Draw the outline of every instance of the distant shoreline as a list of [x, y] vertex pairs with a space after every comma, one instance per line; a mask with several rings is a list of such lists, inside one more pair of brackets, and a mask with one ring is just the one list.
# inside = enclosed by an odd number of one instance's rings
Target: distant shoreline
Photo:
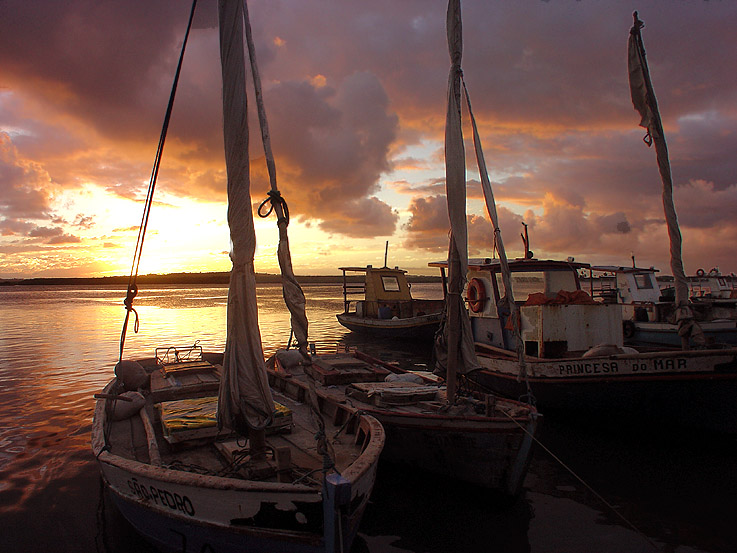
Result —
[[[128, 286], [129, 276], [112, 276], [110, 277], [44, 277], [21, 279], [0, 279], [0, 286], [31, 285], [44, 285], [48, 286], [63, 285], [115, 285]], [[161, 275], [155, 274], [141, 275], [137, 276], [137, 284], [184, 284], [188, 285], [201, 284], [216, 284], [228, 285], [230, 276], [230, 272], [212, 272], [208, 273], [174, 273]], [[305, 275], [296, 277], [300, 285], [333, 284], [342, 284], [343, 280], [342, 275]], [[276, 274], [256, 273], [256, 284], [281, 283], [281, 276]], [[441, 282], [440, 276], [407, 275], [408, 282], [417, 283], [432, 283]], [[363, 282], [363, 275], [347, 276], [349, 282]]]

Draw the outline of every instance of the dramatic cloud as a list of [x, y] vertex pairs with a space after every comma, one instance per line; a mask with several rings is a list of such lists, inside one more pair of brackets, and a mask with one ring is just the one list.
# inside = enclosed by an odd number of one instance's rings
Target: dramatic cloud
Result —
[[[330, 250], [314, 254], [335, 268], [357, 250], [357, 239], [389, 238], [406, 246], [397, 263], [446, 251], [448, 227], [444, 197], [443, 135], [449, 62], [445, 37], [445, 3], [422, 0], [355, 2], [328, 0], [251, 0], [249, 6], [281, 190], [303, 235], [291, 238], [296, 246], [330, 238]], [[0, 275], [59, 270], [88, 269], [114, 262], [112, 244], [140, 219], [140, 203], [145, 197], [190, 7], [179, 1], [76, 2], [5, 0], [0, 21], [0, 87]], [[645, 263], [668, 267], [668, 251], [655, 153], [644, 145], [627, 84], [626, 45], [633, 7], [625, 2], [463, 1], [464, 78], [469, 88], [496, 199], [505, 243], [512, 256], [520, 254], [521, 221], [529, 224], [533, 250], [539, 256], [572, 256], [610, 263], [625, 263], [633, 253]], [[677, 2], [655, 0], [640, 8], [645, 44], [670, 151], [676, 201], [687, 266], [720, 265], [723, 270], [737, 270], [733, 236], [737, 229], [737, 73], [732, 69], [737, 58], [737, 4], [730, 2]], [[226, 202], [216, 1], [200, 0], [188, 45], [158, 179], [154, 210], [165, 210], [172, 229], [178, 209], [187, 213], [187, 228], [213, 227], [211, 208]], [[489, 255], [491, 238], [466, 120], [470, 254]], [[257, 205], [268, 189], [258, 126], [251, 97], [252, 196]], [[228, 247], [214, 240], [213, 255]], [[33, 264], [22, 252], [33, 252]]]
[[[407, 236], [404, 247], [412, 249], [421, 249], [436, 253], [447, 251], [449, 238], [449, 223], [446, 196], [431, 196], [420, 198], [414, 198], [410, 204], [409, 209], [411, 216], [406, 226]], [[485, 217], [473, 214], [467, 214], [469, 249], [470, 255], [493, 255], [493, 231], [491, 222]], [[511, 246], [506, 242], [508, 238], [504, 234], [504, 229], [511, 233], [521, 228], [522, 217], [501, 206], [498, 210], [499, 223], [508, 253], [519, 250], [516, 240]]]
[[50, 193], [49, 189], [50, 181], [49, 177], [40, 164], [21, 159], [8, 134], [0, 132], [0, 217], [0, 227], [4, 234], [13, 234], [24, 227], [23, 220], [48, 218], [50, 213], [49, 201]]

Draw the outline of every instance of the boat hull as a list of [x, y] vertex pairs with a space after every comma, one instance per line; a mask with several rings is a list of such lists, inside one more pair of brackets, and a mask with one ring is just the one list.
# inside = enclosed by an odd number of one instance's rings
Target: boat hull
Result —
[[340, 324], [352, 331], [383, 338], [391, 338], [425, 340], [432, 340], [440, 324], [441, 313], [401, 319], [380, 319], [364, 317], [348, 314], [340, 314], [336, 316]]
[[[614, 355], [603, 357], [528, 361], [527, 366], [530, 388], [542, 412], [562, 411], [613, 417], [617, 420], [657, 420], [666, 425], [683, 428], [700, 429], [722, 433], [737, 434], [737, 404], [734, 400], [737, 395], [737, 348], [724, 350], [686, 351]], [[509, 397], [516, 398], [526, 395], [527, 389], [524, 379], [519, 379], [519, 366], [516, 360], [479, 351], [478, 359], [482, 369], [473, 373], [472, 380], [483, 387]]]
[[[325, 479], [322, 488], [303, 484], [249, 480], [201, 474], [196, 471], [176, 470], [119, 456], [108, 450], [104, 433], [107, 417], [104, 399], [98, 399], [93, 420], [92, 449], [98, 462], [106, 487], [121, 512], [137, 531], [158, 548], [166, 551], [271, 552], [327, 552], [350, 549], [375, 482], [379, 456], [385, 442], [385, 434], [379, 422], [372, 417], [361, 415], [355, 442], [362, 444], [362, 454], [343, 470], [336, 484], [334, 474]], [[113, 381], [103, 391], [104, 396], [110, 391]]]
[[[540, 417], [535, 407], [515, 401], [478, 394], [471, 398], [483, 402], [495, 415], [482, 415], [474, 409], [463, 410], [463, 400], [457, 406], [442, 408], [446, 390], [432, 380], [432, 399], [418, 397], [427, 391], [418, 392], [413, 383], [408, 383], [409, 388], [393, 387], [397, 382], [386, 382], [385, 374], [403, 375], [403, 370], [359, 351], [313, 356], [309, 377], [301, 367], [286, 367], [277, 355], [274, 370], [269, 375], [286, 374], [292, 377], [271, 382], [272, 386], [306, 386], [308, 381], [315, 387], [320, 400], [338, 407], [351, 406], [356, 412], [370, 415], [382, 424], [387, 438], [381, 456], [382, 461], [406, 464], [418, 469], [485, 488], [509, 496], [518, 495], [531, 459], [532, 446]], [[349, 390], [351, 383], [365, 384], [366, 388]], [[383, 386], [387, 386], [388, 397], [382, 395]], [[378, 379], [369, 374], [377, 370]]]
[[[178, 486], [161, 479], [144, 477], [135, 471], [122, 470], [101, 461], [103, 476], [115, 504], [123, 515], [140, 534], [159, 549], [172, 552], [191, 551], [280, 551], [313, 553], [325, 550], [323, 542], [313, 533], [278, 530], [278, 524], [284, 520], [275, 511], [275, 494], [241, 492], [225, 493], [221, 490]], [[260, 512], [271, 512], [274, 529], [246, 527], [233, 521], [243, 520], [244, 509]], [[279, 498], [286, 501], [297, 500], [299, 505], [313, 512], [313, 516], [321, 515], [322, 506], [320, 497], [301, 496]], [[259, 517], [260, 525], [271, 524], [263, 517]], [[201, 515], [207, 511], [207, 518]]]
[[532, 438], [535, 434], [538, 421], [537, 413], [533, 414], [523, 427], [509, 420], [467, 420], [427, 416], [407, 417], [376, 411], [372, 413], [384, 426], [387, 438], [381, 459], [390, 462], [410, 465], [424, 471], [476, 485], [510, 496], [515, 496], [520, 492], [531, 457]]
[[[634, 322], [634, 333], [629, 342], [634, 343], [652, 344], [681, 347], [681, 339], [678, 333], [677, 325], [665, 323], [651, 322]], [[698, 322], [706, 340], [706, 345], [721, 344], [737, 346], [737, 321], [731, 320], [720, 321]]]

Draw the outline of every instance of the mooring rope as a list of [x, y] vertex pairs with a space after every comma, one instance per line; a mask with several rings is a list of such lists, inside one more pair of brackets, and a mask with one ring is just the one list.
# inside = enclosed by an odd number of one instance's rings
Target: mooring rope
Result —
[[621, 520], [641, 537], [659, 553], [663, 550], [633, 523], [623, 515], [609, 502], [560, 458], [541, 442], [512, 416], [503, 409], [499, 409], [502, 413], [521, 429], [536, 443], [598, 499], [616, 515]]

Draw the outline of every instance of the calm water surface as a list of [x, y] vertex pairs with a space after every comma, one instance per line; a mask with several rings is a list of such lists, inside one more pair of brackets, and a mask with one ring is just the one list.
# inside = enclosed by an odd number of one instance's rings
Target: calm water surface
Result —
[[[526, 491], [514, 504], [504, 504], [478, 490], [390, 465], [381, 465], [376, 486], [353, 553], [458, 552], [607, 552], [737, 553], [737, 447], [733, 439], [684, 436], [664, 438], [644, 420], [641, 430], [616, 431], [616, 420], [604, 432], [589, 424], [545, 418], [539, 440], [559, 458], [560, 462], [538, 446], [526, 483]], [[112, 552], [152, 551], [121, 517], [101, 491], [100, 477], [89, 446], [94, 394], [112, 377], [124, 313], [123, 291], [115, 287], [18, 287], [0, 287], [0, 552], [50, 551], [69, 552], [107, 551]], [[205, 350], [220, 351], [224, 345], [227, 288], [165, 286], [140, 290], [135, 306], [141, 321], [139, 334], [128, 333], [125, 356], [152, 355], [155, 347], [189, 345], [198, 339]], [[334, 318], [342, 309], [341, 286], [306, 286], [310, 336], [320, 353], [334, 351], [337, 346], [355, 346], [409, 368], [424, 369], [429, 361], [428, 348], [405, 342], [368, 343], [343, 329]], [[259, 286], [261, 334], [266, 355], [285, 345], [289, 337], [289, 316], [282, 302], [280, 286]], [[413, 285], [415, 297], [441, 297], [439, 285]], [[591, 491], [561, 465], [563, 461], [597, 493]]]

